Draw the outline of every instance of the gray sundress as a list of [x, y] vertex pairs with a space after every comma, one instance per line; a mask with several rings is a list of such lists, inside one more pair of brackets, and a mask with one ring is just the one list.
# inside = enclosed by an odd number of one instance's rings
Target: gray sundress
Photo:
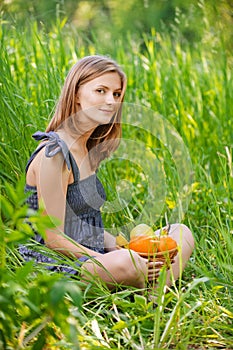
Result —
[[[37, 141], [41, 140], [48, 141], [43, 143], [33, 152], [27, 164], [26, 169], [26, 173], [32, 161], [44, 146], [46, 157], [52, 157], [61, 151], [68, 168], [72, 170], [74, 182], [68, 185], [66, 197], [66, 211], [65, 216], [64, 231], [66, 235], [78, 243], [88, 248], [100, 253], [104, 253], [104, 229], [100, 209], [106, 199], [105, 191], [96, 174], [94, 174], [84, 179], [80, 180], [80, 175], [78, 167], [74, 159], [65, 142], [59, 136], [56, 132], [49, 132], [47, 133], [38, 131], [32, 136]], [[77, 274], [77, 270], [64, 264], [58, 264], [56, 260], [28, 247], [27, 245], [19, 245], [19, 251], [25, 261], [34, 260], [38, 263], [42, 262], [47, 263], [46, 267], [51, 270], [73, 274]], [[37, 187], [26, 185], [24, 190], [32, 192], [27, 201], [30, 208], [38, 211], [38, 204]], [[45, 244], [43, 238], [36, 232], [34, 240], [43, 245]], [[85, 255], [77, 260], [77, 265], [80, 265], [80, 261], [84, 261], [88, 259]]]

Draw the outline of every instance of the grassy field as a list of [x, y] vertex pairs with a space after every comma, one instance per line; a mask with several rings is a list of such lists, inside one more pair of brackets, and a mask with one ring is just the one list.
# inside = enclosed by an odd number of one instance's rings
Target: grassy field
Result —
[[[129, 36], [108, 44], [103, 40], [88, 40], [69, 25], [58, 20], [56, 26], [49, 32], [32, 22], [24, 30], [8, 23], [3, 24], [0, 35], [1, 51], [1, 132], [0, 170], [2, 214], [0, 224], [1, 237], [0, 304], [0, 349], [146, 349], [233, 349], [233, 344], [232, 272], [233, 258], [233, 167], [232, 163], [233, 141], [233, 100], [232, 57], [227, 53], [221, 36], [213, 38], [207, 33], [205, 39], [191, 47], [177, 35], [159, 34], [152, 30], [151, 34], [136, 39]], [[115, 231], [141, 219], [157, 228], [167, 220], [180, 219], [192, 229], [196, 243], [196, 249], [182, 277], [168, 293], [164, 295], [164, 272], [160, 277], [160, 286], [158, 290], [158, 307], [154, 308], [152, 303], [132, 289], [119, 289], [112, 294], [98, 282], [85, 288], [78, 282], [59, 275], [53, 275], [29, 264], [23, 266], [15, 250], [15, 245], [33, 233], [23, 222], [28, 210], [24, 205], [23, 182], [25, 164], [31, 152], [36, 146], [31, 136], [36, 130], [44, 130], [51, 115], [67, 72], [75, 61], [86, 54], [108, 54], [119, 62], [128, 76], [125, 116], [123, 134], [124, 141], [133, 140], [140, 147], [135, 160], [132, 152], [121, 158], [120, 152], [101, 166], [99, 173], [110, 201], [116, 200], [122, 209], [115, 212], [105, 208], [103, 215], [105, 225]], [[154, 185], [153, 170], [147, 177], [147, 170], [140, 161], [144, 153], [158, 165], [158, 186]], [[40, 217], [40, 213], [32, 213], [31, 220], [42, 233], [48, 222]], [[156, 125], [160, 125], [162, 116], [168, 132], [167, 143], [158, 137]], [[151, 119], [159, 122], [150, 126]], [[150, 188], [155, 189], [156, 193], [151, 193]]]

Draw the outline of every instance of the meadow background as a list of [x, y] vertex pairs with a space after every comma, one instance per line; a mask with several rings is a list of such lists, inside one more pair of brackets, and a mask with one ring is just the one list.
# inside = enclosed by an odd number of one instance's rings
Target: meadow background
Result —
[[[232, 163], [233, 141], [233, 82], [232, 78], [233, 58], [233, 5], [230, 0], [214, 1], [141, 1], [137, 0], [123, 1], [28, 1], [15, 0], [1, 2], [1, 27], [0, 31], [1, 61], [0, 67], [1, 91], [0, 107], [1, 113], [0, 146], [1, 211], [0, 230], [0, 349], [161, 349], [233, 349], [232, 269], [233, 261], [233, 167]], [[196, 243], [196, 248], [183, 275], [168, 293], [164, 294], [164, 273], [161, 274], [158, 292], [158, 307], [154, 308], [144, 295], [140, 295], [130, 288], [117, 290], [112, 294], [97, 281], [91, 285], [85, 286], [78, 281], [56, 274], [52, 274], [40, 267], [22, 263], [15, 246], [20, 242], [24, 242], [34, 233], [25, 222], [26, 215], [42, 234], [51, 223], [39, 213], [30, 213], [24, 204], [25, 196], [23, 189], [25, 163], [36, 145], [30, 136], [37, 130], [44, 130], [51, 116], [65, 77], [72, 64], [85, 55], [94, 53], [108, 55], [117, 60], [128, 76], [128, 87], [125, 100], [129, 103], [136, 104], [159, 113], [177, 130], [188, 150], [192, 166], [192, 180], [188, 187], [189, 205], [182, 221], [192, 229]], [[119, 190], [116, 186], [119, 178], [131, 182], [134, 195], [129, 205], [117, 213], [104, 215], [104, 224], [116, 228], [128, 221], [133, 223], [144, 206], [148, 196], [148, 184], [143, 173], [143, 168], [120, 160], [104, 162], [99, 172], [109, 198], [117, 198]], [[143, 141], [163, 164], [166, 173], [167, 189], [161, 215], [154, 223], [154, 227], [159, 227], [179, 203], [177, 172], [173, 160], [166, 147], [148, 133], [124, 128], [124, 136]]]

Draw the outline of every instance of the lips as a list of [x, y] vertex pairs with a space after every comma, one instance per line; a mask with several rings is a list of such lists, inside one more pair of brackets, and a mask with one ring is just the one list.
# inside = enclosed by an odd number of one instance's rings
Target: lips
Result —
[[99, 109], [101, 112], [112, 113], [115, 111], [113, 110], [103, 109]]

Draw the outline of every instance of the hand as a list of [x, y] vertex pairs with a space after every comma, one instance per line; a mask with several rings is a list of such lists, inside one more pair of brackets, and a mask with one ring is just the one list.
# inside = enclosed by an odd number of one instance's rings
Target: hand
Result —
[[148, 267], [148, 273], [147, 277], [149, 282], [153, 281], [158, 279], [160, 271], [164, 264], [163, 262], [159, 261], [148, 261], [147, 265]]

